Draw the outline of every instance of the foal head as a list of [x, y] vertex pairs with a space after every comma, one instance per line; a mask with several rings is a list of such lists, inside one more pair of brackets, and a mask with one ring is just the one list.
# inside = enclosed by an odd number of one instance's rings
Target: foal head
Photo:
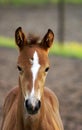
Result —
[[28, 113], [31, 114], [36, 114], [40, 108], [41, 104], [41, 100], [43, 95], [44, 85], [46, 76], [49, 69], [49, 65], [48, 54], [50, 48], [53, 42], [54, 36], [53, 32], [49, 29], [45, 36], [44, 37], [41, 42], [37, 42], [36, 38], [29, 37], [31, 38], [25, 36], [24, 32], [23, 32], [21, 27], [18, 27], [15, 33], [15, 39], [16, 43], [19, 48], [19, 54], [17, 66], [20, 73], [19, 74], [19, 81], [23, 98], [24, 100], [25, 107]]

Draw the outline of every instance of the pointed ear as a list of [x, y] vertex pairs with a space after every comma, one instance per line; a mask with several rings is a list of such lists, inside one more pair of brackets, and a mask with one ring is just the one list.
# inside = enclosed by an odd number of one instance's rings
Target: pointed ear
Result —
[[17, 45], [20, 49], [23, 48], [23, 47], [26, 43], [26, 37], [24, 33], [23, 32], [21, 27], [18, 27], [15, 32], [15, 40]]
[[53, 43], [54, 38], [54, 34], [52, 30], [50, 29], [48, 29], [48, 31], [44, 37], [41, 43], [41, 47], [45, 49], [46, 50], [48, 50], [51, 46]]

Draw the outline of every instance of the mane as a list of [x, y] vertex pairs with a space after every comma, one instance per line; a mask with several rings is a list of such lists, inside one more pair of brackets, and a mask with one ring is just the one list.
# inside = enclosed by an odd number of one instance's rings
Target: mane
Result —
[[40, 42], [40, 37], [33, 34], [31, 34], [29, 33], [27, 37], [27, 42], [28, 40], [29, 45], [39, 44]]

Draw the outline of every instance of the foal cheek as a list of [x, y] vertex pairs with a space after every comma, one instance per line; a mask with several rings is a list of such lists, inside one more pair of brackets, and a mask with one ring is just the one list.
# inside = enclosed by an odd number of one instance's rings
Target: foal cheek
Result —
[[30, 90], [29, 91], [30, 86], [28, 89], [29, 83], [27, 79], [26, 79], [24, 74], [19, 76], [20, 80], [20, 85], [24, 98], [28, 95]]
[[38, 85], [39, 89], [41, 93], [42, 96], [42, 94], [44, 89], [45, 79], [46, 77], [43, 75], [39, 77], [38, 82], [39, 80]]

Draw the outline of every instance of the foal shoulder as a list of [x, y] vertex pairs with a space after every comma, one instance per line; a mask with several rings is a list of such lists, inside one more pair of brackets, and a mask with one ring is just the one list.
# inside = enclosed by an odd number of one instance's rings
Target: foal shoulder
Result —
[[53, 127], [52, 130], [55, 130], [53, 129], [58, 130], [64, 130], [60, 115], [59, 110], [59, 103], [57, 98], [53, 91], [52, 92], [49, 88], [45, 88], [44, 92], [46, 93], [44, 93], [45, 97], [45, 103], [46, 109], [45, 107], [46, 111], [46, 117], [49, 123], [48, 125], [51, 124], [49, 125]]
[[5, 117], [6, 115], [9, 111], [16, 98], [18, 94], [18, 87], [14, 87], [7, 95], [4, 102], [3, 111]]
[[50, 104], [51, 106], [52, 104], [53, 110], [55, 108], [59, 108], [59, 102], [57, 97], [53, 91], [46, 87], [45, 88], [44, 93], [46, 94], [44, 94], [46, 99]]

